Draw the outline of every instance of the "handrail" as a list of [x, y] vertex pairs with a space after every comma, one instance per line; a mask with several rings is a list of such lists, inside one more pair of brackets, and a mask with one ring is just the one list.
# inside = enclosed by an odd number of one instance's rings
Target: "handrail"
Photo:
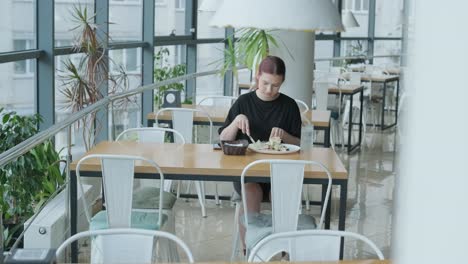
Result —
[[403, 55], [376, 55], [372, 56], [347, 56], [339, 57], [321, 58], [316, 58], [315, 61], [333, 61], [337, 60], [354, 59], [370, 59], [374, 58], [393, 57], [400, 57]]
[[44, 130], [24, 141], [12, 148], [0, 154], [0, 167], [1, 167], [19, 157], [57, 133], [63, 129], [71, 125], [85, 116], [99, 109], [99, 108], [107, 106], [110, 102], [150, 90], [173, 83], [208, 75], [217, 74], [218, 70], [209, 71], [189, 74], [159, 82], [139, 87], [129, 91], [120, 93], [115, 95], [107, 96], [95, 103], [73, 114], [65, 120], [58, 123]]
[[[71, 152], [71, 125], [85, 116], [96, 111], [114, 101], [120, 99], [141, 93], [148, 90], [153, 90], [159, 87], [173, 83], [203, 76], [211, 75], [219, 73], [218, 69], [204, 72], [188, 74], [156, 83], [138, 87], [138, 88], [125, 92], [109, 96], [104, 97], [97, 102], [77, 112], [72, 114], [65, 120], [55, 124], [48, 128], [31, 137], [10, 149], [0, 154], [0, 167], [1, 167], [21, 156], [59, 132], [64, 128], [68, 128], [68, 143], [67, 166], [67, 181], [60, 187], [53, 194], [32, 217], [31, 224], [46, 204], [61, 190], [68, 184], [70, 171], [69, 170]], [[3, 259], [3, 238], [0, 234], [0, 242], [2, 246], [0, 248], [0, 259]], [[0, 231], [3, 235], [2, 215], [0, 210]], [[16, 248], [20, 240], [17, 240], [12, 247], [12, 249]], [[23, 236], [30, 225], [28, 225], [23, 231], [20, 236]], [[68, 217], [68, 209], [66, 213]], [[68, 204], [68, 199], [66, 203]]]

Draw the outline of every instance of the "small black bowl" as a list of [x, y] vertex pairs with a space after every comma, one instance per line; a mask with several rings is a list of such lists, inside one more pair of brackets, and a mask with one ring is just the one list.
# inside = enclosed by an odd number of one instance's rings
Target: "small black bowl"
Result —
[[245, 155], [247, 147], [248, 147], [249, 143], [247, 140], [243, 139], [239, 140], [225, 141], [221, 141], [221, 146], [225, 155]]

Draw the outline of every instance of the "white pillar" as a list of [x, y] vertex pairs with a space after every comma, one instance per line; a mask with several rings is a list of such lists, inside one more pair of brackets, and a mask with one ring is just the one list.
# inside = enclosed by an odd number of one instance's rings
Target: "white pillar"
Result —
[[408, 62], [409, 68], [406, 75], [405, 88], [413, 95], [405, 124], [408, 135], [401, 147], [403, 151], [401, 158], [403, 164], [401, 172], [397, 177], [393, 248], [394, 263], [426, 263], [467, 263], [466, 255], [468, 236], [468, 164], [467, 109], [468, 87], [466, 81], [468, 54], [468, 35], [463, 32], [463, 28], [468, 24], [468, 2], [459, 0], [435, 1], [415, 0], [414, 17], [410, 17], [410, 22], [414, 21], [414, 27], [409, 28], [410, 40]]
[[314, 60], [315, 36], [315, 32], [283, 31], [275, 31], [271, 33], [276, 36], [277, 36], [278, 48], [270, 47], [270, 54], [281, 57], [285, 61], [286, 67], [286, 80], [283, 84], [280, 91], [285, 94], [295, 99], [299, 99], [307, 103], [310, 108], [312, 101], [313, 78], [314, 80], [313, 72]]

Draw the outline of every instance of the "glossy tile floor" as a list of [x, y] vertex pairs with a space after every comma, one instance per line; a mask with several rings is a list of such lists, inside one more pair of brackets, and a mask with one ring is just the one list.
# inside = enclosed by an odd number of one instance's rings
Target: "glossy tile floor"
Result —
[[[358, 233], [366, 236], [374, 242], [383, 252], [386, 258], [389, 257], [391, 245], [393, 194], [398, 155], [396, 151], [397, 137], [394, 129], [389, 129], [383, 132], [379, 130], [368, 127], [365, 143], [360, 151], [350, 155], [344, 154], [341, 150], [339, 155], [349, 172], [348, 194], [346, 224], [346, 230]], [[186, 202], [182, 199], [177, 201], [175, 208], [176, 216], [176, 234], [186, 242], [192, 251], [196, 261], [229, 261], [231, 252], [234, 209], [228, 201], [223, 201], [222, 205], [216, 206], [214, 201], [208, 201], [207, 210], [208, 217], [203, 219], [196, 199]], [[348, 238], [345, 242], [345, 258], [376, 258], [369, 247]], [[332, 202], [332, 229], [337, 229], [338, 198], [335, 197]], [[319, 217], [319, 208], [312, 206], [310, 213]]]

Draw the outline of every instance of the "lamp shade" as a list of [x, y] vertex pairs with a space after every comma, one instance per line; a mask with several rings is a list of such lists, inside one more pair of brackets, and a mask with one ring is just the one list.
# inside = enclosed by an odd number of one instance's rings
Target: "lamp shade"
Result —
[[205, 12], [216, 12], [219, 7], [223, 1], [224, 0], [203, 0], [203, 1], [198, 9], [198, 11]]
[[356, 19], [354, 15], [350, 10], [343, 12], [342, 16], [342, 20], [343, 24], [346, 29], [349, 28], [358, 27], [360, 26]]
[[211, 21], [210, 25], [217, 27], [228, 27], [241, 28], [252, 27], [260, 29], [276, 29], [302, 31], [313, 31], [317, 30], [338, 31], [343, 31], [343, 26], [337, 8], [332, 4], [330, 0], [296, 0], [292, 1], [282, 0], [223, 0], [221, 5], [216, 12]]

